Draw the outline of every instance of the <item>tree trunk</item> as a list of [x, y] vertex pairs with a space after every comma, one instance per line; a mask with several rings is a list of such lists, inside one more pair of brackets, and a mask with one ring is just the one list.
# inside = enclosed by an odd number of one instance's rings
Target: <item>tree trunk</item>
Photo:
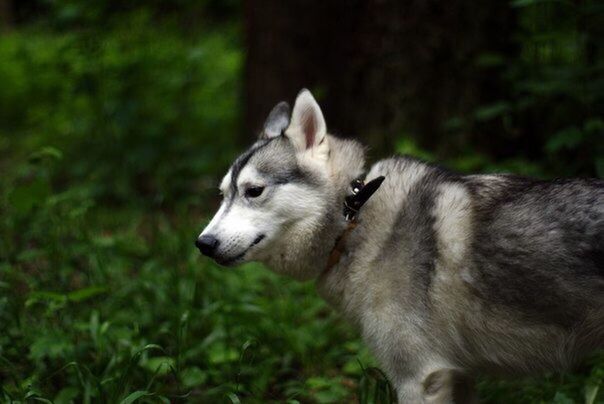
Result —
[[11, 0], [0, 0], [0, 32], [6, 32], [11, 30], [13, 25], [13, 17]]
[[494, 71], [477, 67], [477, 58], [486, 53], [508, 54], [516, 50], [509, 33], [514, 27], [514, 14], [506, 2], [479, 3], [468, 0], [453, 0], [446, 2], [431, 0], [352, 0], [345, 2], [334, 0], [311, 1], [301, 0], [247, 0], [244, 11], [247, 56], [245, 76], [245, 135], [249, 140], [250, 132], [258, 129], [272, 105], [281, 100], [292, 100], [301, 88], [306, 87], [313, 91], [323, 108], [329, 129], [332, 133], [360, 138], [372, 147], [377, 155], [394, 152], [396, 139], [410, 135], [422, 146], [437, 151], [448, 150], [472, 134], [460, 130], [453, 136], [444, 129], [445, 123], [454, 117], [465, 116], [479, 104], [499, 99], [503, 90], [493, 78]]

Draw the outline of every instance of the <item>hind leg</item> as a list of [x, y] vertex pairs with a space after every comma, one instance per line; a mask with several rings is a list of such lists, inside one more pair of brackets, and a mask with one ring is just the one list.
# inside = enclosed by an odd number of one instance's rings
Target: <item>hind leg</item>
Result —
[[477, 403], [477, 398], [475, 392], [473, 379], [469, 377], [461, 371], [453, 369], [440, 369], [429, 374], [423, 381], [423, 388], [424, 402], [432, 404], [466, 404]]
[[398, 404], [411, 403], [415, 403], [420, 404], [424, 403], [422, 388], [421, 383], [415, 380], [405, 380], [405, 381], [398, 383], [396, 387], [398, 402]]
[[450, 369], [439, 369], [430, 373], [421, 380], [405, 380], [397, 385], [398, 404], [472, 404], [477, 403], [477, 398], [475, 394], [474, 383], [472, 379], [458, 370]]

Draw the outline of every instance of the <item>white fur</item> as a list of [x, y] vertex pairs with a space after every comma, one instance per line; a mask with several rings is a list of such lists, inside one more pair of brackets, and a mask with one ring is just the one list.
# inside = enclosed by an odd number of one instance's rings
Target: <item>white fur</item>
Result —
[[470, 196], [465, 188], [458, 184], [447, 184], [440, 187], [440, 194], [437, 198], [435, 208], [433, 213], [436, 220], [435, 227], [437, 235], [439, 250], [443, 252], [441, 255], [446, 258], [448, 265], [457, 267], [462, 264], [464, 257], [471, 235], [472, 217]]

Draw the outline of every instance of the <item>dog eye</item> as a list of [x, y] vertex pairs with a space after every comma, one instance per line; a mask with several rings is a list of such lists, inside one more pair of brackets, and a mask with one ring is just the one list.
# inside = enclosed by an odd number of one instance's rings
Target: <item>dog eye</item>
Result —
[[261, 195], [264, 189], [264, 187], [260, 186], [252, 186], [254, 187], [250, 187], [245, 190], [245, 196], [251, 198], [255, 198]]

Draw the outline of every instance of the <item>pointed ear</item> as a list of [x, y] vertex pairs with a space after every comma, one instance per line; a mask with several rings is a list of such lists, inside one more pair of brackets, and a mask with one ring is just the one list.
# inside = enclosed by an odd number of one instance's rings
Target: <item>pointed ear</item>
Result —
[[290, 119], [290, 111], [289, 104], [285, 102], [280, 102], [272, 109], [267, 118], [264, 124], [263, 130], [260, 135], [260, 139], [266, 139], [278, 136], [282, 134], [289, 125]]
[[296, 145], [300, 151], [314, 148], [322, 144], [325, 139], [326, 133], [326, 124], [321, 109], [312, 95], [307, 89], [303, 89], [297, 96], [294, 107], [290, 126], [287, 131], [287, 135]]

